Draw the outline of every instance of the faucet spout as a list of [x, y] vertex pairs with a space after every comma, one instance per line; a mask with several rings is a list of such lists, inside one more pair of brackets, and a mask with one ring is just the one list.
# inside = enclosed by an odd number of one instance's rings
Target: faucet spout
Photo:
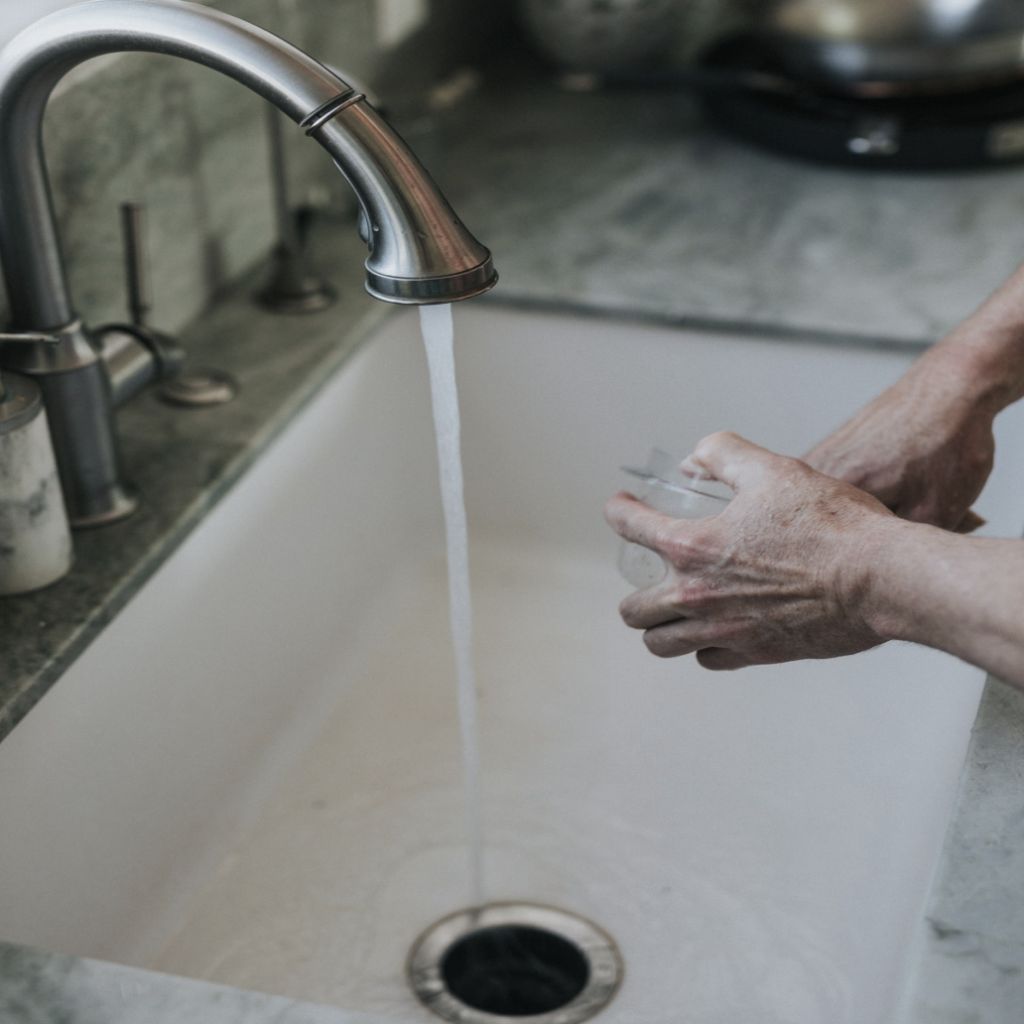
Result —
[[90, 0], [44, 17], [17, 36], [0, 53], [0, 256], [9, 300], [12, 330], [59, 334], [59, 345], [0, 348], [2, 364], [35, 376], [44, 393], [66, 503], [74, 524], [92, 526], [130, 513], [133, 502], [121, 483], [108, 388], [96, 346], [78, 320], [68, 288], [42, 150], [42, 122], [47, 101], [56, 83], [76, 64], [107, 53], [136, 51], [178, 56], [229, 76], [275, 105], [326, 149], [357, 194], [368, 230], [367, 290], [377, 298], [396, 303], [451, 302], [490, 289], [497, 280], [489, 252], [465, 228], [411, 151], [352, 86], [298, 48], [240, 19], [185, 0]]
[[444, 303], [472, 297], [492, 288], [498, 279], [489, 252], [468, 232], [409, 149], [360, 95], [323, 121], [314, 120], [306, 131], [327, 149], [361, 200], [364, 238], [371, 251], [366, 263], [366, 291], [384, 301], [406, 304]]

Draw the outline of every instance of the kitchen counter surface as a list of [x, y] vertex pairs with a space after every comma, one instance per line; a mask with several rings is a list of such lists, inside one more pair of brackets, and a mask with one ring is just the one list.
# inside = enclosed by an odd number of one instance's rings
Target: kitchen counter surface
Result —
[[41, 952], [0, 942], [0, 1022], [7, 1024], [188, 1024], [388, 1024], [388, 1020], [263, 994], [91, 960]]
[[[705, 125], [690, 100], [665, 94], [583, 94], [561, 91], [540, 75], [487, 85], [434, 123], [410, 122], [408, 133], [471, 227], [492, 249], [503, 280], [493, 300], [829, 343], [920, 347], [966, 315], [1024, 256], [1024, 170], [948, 175], [861, 174], [796, 163], [731, 142]], [[327, 313], [296, 319], [267, 316], [250, 302], [256, 276], [241, 284], [181, 337], [196, 362], [229, 370], [241, 381], [241, 397], [232, 405], [199, 411], [172, 409], [145, 395], [119, 414], [128, 472], [143, 497], [139, 514], [116, 528], [76, 534], [76, 564], [69, 578], [37, 594], [0, 600], [0, 739], [9, 732], [184, 538], [328, 376], [338, 368], [388, 312], [361, 294], [362, 246], [348, 224], [319, 235], [317, 256], [343, 290], [344, 301]], [[352, 1015], [102, 964], [0, 945], [0, 1022], [63, 1020], [79, 1024], [163, 1024], [164, 1020], [320, 1022], [354, 1022]]]
[[825, 167], [778, 156], [729, 139], [707, 123], [696, 103], [685, 95], [631, 91], [575, 94], [555, 86], [548, 72], [530, 72], [508, 89], [500, 80], [474, 95], [442, 122], [434, 149], [448, 158], [440, 163], [465, 221], [495, 250], [505, 296], [540, 304], [565, 305], [692, 325], [796, 334], [819, 340], [928, 342], [958, 323], [1024, 259], [1024, 170], [1012, 167], [960, 173], [905, 173]]

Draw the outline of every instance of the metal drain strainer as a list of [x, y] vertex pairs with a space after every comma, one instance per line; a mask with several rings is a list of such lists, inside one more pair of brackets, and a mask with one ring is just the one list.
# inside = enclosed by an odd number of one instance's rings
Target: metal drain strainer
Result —
[[449, 915], [424, 932], [412, 947], [407, 966], [409, 981], [418, 998], [436, 1015], [455, 1024], [491, 1024], [517, 1017], [529, 1018], [532, 1024], [578, 1024], [593, 1017], [611, 1000], [619, 986], [624, 968], [612, 939], [590, 921], [551, 907], [525, 903], [495, 903]]

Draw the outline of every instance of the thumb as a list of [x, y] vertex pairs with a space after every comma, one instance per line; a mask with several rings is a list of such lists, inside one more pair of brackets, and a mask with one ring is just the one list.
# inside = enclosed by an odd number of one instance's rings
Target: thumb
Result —
[[704, 438], [684, 463], [684, 469], [688, 466], [699, 470], [715, 479], [725, 483], [737, 492], [760, 481], [769, 465], [777, 456], [768, 450], [750, 442], [735, 433], [727, 432], [718, 432]]

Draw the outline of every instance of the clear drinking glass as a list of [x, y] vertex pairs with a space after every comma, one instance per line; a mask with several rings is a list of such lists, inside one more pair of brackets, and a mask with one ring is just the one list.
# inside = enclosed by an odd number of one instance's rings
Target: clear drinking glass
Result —
[[[686, 476], [679, 469], [680, 460], [655, 447], [651, 451], [646, 465], [642, 468], [622, 467], [623, 471], [641, 482], [640, 486], [631, 485], [631, 493], [655, 510], [671, 517], [681, 519], [697, 519], [716, 515], [726, 507], [734, 494], [729, 487], [717, 481]], [[620, 547], [618, 565], [621, 576], [640, 590], [662, 582], [669, 568], [659, 554], [639, 544], [623, 541]]]

